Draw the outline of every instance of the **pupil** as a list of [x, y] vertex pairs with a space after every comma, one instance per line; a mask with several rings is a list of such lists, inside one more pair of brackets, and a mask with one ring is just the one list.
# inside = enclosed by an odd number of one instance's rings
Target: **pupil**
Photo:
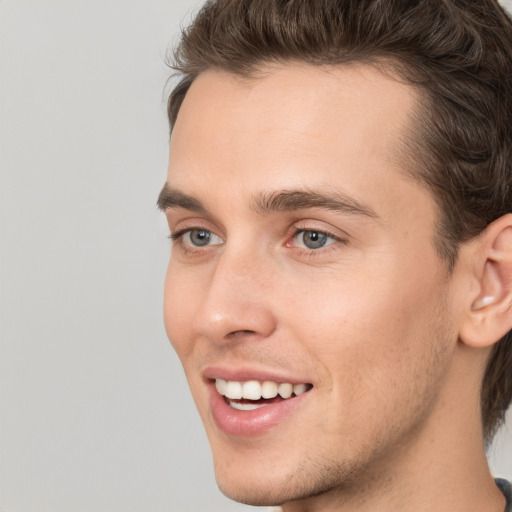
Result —
[[327, 240], [327, 236], [319, 232], [314, 231], [304, 232], [303, 241], [306, 247], [313, 249], [319, 248], [324, 246]]
[[211, 236], [211, 233], [205, 230], [193, 230], [190, 234], [190, 238], [193, 244], [197, 246], [204, 246], [208, 244]]

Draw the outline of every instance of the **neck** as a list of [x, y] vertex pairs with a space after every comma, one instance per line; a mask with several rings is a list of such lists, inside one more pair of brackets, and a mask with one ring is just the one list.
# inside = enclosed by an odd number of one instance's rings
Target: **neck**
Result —
[[381, 512], [430, 512], [434, 510], [438, 512], [503, 512], [505, 508], [505, 500], [501, 492], [496, 486], [489, 470], [482, 442], [472, 444], [481, 446], [480, 450], [473, 449], [468, 451], [462, 448], [469, 444], [464, 441], [472, 434], [466, 431], [460, 433], [458, 441], [450, 445], [436, 445], [435, 440], [428, 437], [422, 440], [421, 447], [417, 443], [411, 448], [406, 444], [395, 457], [389, 458], [386, 464], [377, 464], [373, 471], [360, 476], [359, 481], [354, 481], [340, 489], [334, 489], [327, 493], [296, 502], [287, 503], [283, 507], [283, 512], [373, 512], [377, 510]]

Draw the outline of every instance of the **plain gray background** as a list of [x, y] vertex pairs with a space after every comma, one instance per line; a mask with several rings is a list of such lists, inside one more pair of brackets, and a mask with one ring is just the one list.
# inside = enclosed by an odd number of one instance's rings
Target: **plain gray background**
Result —
[[[169, 73], [164, 64], [165, 51], [198, 2], [187, 0], [0, 0], [0, 225], [1, 239], [0, 280], [0, 511], [5, 512], [223, 512], [252, 510], [224, 498], [216, 488], [208, 446], [178, 361], [165, 336], [162, 318], [162, 286], [169, 249], [165, 221], [153, 205], [166, 174], [168, 135], [163, 88]], [[512, 478], [512, 432], [504, 428], [490, 454], [494, 473]]]

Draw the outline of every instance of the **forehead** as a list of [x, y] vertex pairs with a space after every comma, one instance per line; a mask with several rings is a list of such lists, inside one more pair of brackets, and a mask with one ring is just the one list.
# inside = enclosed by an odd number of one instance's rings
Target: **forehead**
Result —
[[400, 139], [409, 128], [409, 117], [416, 100], [416, 90], [385, 75], [372, 66], [355, 65], [330, 68], [288, 64], [284, 66], [265, 69], [255, 78], [244, 79], [225, 72], [209, 71], [201, 74], [191, 86], [181, 107], [171, 141], [171, 163], [186, 163], [191, 165], [200, 158], [215, 154], [217, 159], [222, 155], [222, 166], [238, 171], [247, 164], [243, 157], [250, 157], [255, 166], [264, 166], [273, 161], [276, 168], [293, 158], [322, 157], [338, 146], [343, 152], [341, 163], [355, 163], [358, 159], [371, 157], [396, 161], [401, 151]]
[[245, 79], [223, 72], [211, 71], [201, 74], [192, 85], [185, 98], [175, 125], [171, 142], [168, 185], [203, 201], [214, 200], [212, 187], [221, 187], [224, 194], [230, 194], [233, 212], [248, 204], [251, 195], [294, 188], [313, 188], [320, 191], [335, 186], [363, 203], [370, 204], [375, 201], [396, 209], [396, 196], [418, 187], [401, 163], [402, 139], [410, 129], [411, 113], [418, 100], [416, 90], [367, 65], [353, 65], [328, 68], [308, 65], [290, 64], [263, 70], [256, 78]]

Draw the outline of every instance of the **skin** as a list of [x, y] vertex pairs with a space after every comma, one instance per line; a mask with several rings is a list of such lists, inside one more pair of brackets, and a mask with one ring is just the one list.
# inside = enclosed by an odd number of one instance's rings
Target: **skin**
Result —
[[[478, 398], [487, 348], [469, 348], [458, 339], [473, 290], [466, 279], [473, 260], [471, 244], [463, 248], [452, 276], [434, 248], [436, 208], [430, 193], [411, 178], [400, 160], [402, 135], [410, 128], [409, 119], [418, 99], [415, 90], [363, 65], [330, 69], [289, 64], [269, 69], [256, 79], [243, 80], [222, 72], [205, 72], [195, 80], [184, 101], [172, 137], [167, 187], [193, 197], [200, 206], [165, 205], [171, 234], [176, 232], [165, 285], [165, 324], [168, 335], [181, 360], [212, 448], [217, 480], [222, 491], [234, 499], [256, 505], [282, 505], [285, 512], [322, 510], [365, 511], [496, 511], [504, 509], [504, 501], [492, 482], [483, 450]], [[221, 431], [213, 419], [203, 372], [210, 365], [277, 371], [314, 385], [295, 411], [273, 428], [257, 436], [232, 436]], [[260, 197], [294, 189], [348, 197], [364, 209], [364, 213], [317, 207], [286, 208], [263, 211], [255, 206]], [[326, 245], [316, 250], [304, 246], [304, 232], [319, 231], [329, 234]], [[189, 236], [191, 228], [212, 232], [209, 245], [197, 247]]]

